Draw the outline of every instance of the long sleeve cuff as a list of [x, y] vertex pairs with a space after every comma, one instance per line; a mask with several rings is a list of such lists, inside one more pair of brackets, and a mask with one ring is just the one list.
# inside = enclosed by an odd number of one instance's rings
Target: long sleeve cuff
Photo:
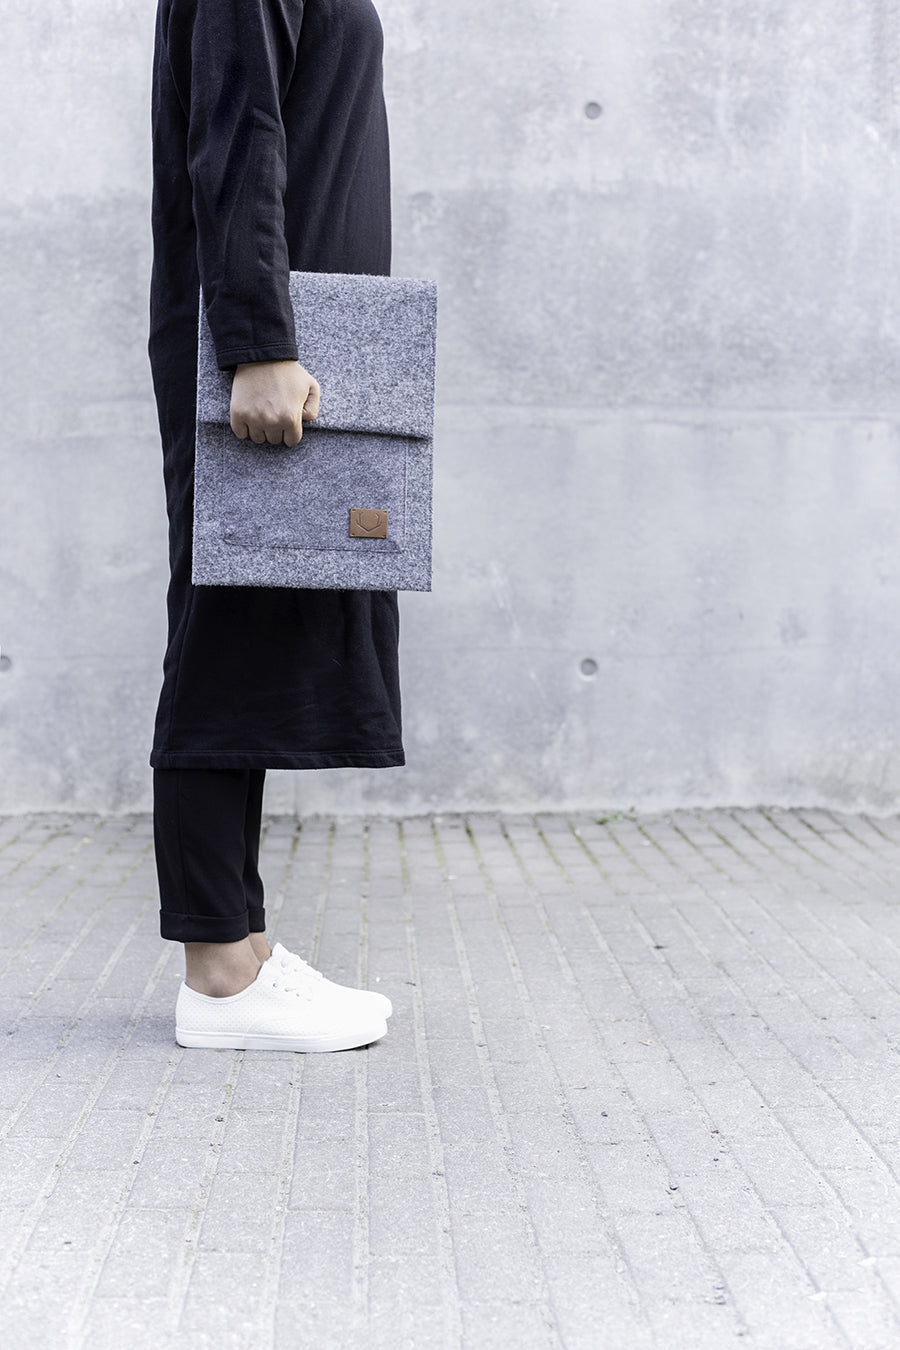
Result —
[[289, 360], [299, 361], [299, 355], [296, 343], [283, 343], [272, 345], [217, 349], [216, 353], [219, 370], [230, 370], [240, 364], [258, 362]]

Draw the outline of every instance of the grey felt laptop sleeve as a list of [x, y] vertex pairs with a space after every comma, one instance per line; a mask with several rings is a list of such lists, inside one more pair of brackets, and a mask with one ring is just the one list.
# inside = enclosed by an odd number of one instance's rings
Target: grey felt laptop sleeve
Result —
[[290, 286], [300, 363], [318, 380], [322, 390], [319, 419], [306, 425], [298, 448], [262, 446], [236, 438], [229, 425], [231, 373], [219, 370], [201, 295], [199, 341], [193, 555], [194, 584], [343, 589], [431, 589], [432, 462], [436, 318], [436, 285], [428, 280], [376, 276], [292, 272]]

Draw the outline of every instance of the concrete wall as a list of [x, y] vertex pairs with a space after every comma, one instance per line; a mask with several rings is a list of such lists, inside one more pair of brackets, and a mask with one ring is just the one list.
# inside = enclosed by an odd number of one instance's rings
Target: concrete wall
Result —
[[[789, 803], [896, 809], [900, 800], [898, 657], [900, 650], [900, 321], [898, 317], [898, 100], [900, 96], [899, 0], [454, 0], [381, 0], [393, 145], [396, 272], [437, 276], [441, 289], [435, 593], [402, 598], [407, 769], [270, 775], [272, 808], [319, 810]], [[165, 539], [159, 459], [145, 350], [149, 246], [148, 85], [153, 0], [3, 0], [0, 262], [3, 419], [0, 507], [0, 809], [137, 809], [149, 803], [146, 761], [164, 633]]]

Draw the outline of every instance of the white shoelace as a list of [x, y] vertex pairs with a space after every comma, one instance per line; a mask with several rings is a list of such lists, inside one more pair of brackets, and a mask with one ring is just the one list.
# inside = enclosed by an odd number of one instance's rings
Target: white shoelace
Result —
[[278, 973], [271, 983], [271, 987], [312, 1001], [316, 993], [315, 985], [325, 978], [301, 958], [292, 956], [280, 956], [277, 963], [284, 975]]
[[302, 988], [295, 985], [290, 985], [273, 981], [270, 987], [274, 990], [278, 990], [286, 994], [291, 994], [308, 1002], [312, 1001], [312, 993], [307, 989]]
[[282, 956], [279, 963], [282, 968], [290, 970], [296, 975], [312, 983], [322, 981], [324, 977], [321, 972], [312, 967], [302, 957], [292, 954], [288, 957]]

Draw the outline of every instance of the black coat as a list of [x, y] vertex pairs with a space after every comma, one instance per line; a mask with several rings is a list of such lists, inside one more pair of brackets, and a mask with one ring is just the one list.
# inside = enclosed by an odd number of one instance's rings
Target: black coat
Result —
[[382, 88], [382, 30], [371, 0], [159, 0], [153, 73], [153, 261], [149, 350], [161, 430], [170, 532], [169, 635], [151, 764], [159, 768], [376, 767], [403, 764], [397, 660], [398, 618], [396, 593], [194, 586], [190, 583], [198, 295], [202, 283], [219, 365], [298, 357], [287, 289], [288, 270], [389, 274], [390, 266], [390, 193], [387, 127]]

